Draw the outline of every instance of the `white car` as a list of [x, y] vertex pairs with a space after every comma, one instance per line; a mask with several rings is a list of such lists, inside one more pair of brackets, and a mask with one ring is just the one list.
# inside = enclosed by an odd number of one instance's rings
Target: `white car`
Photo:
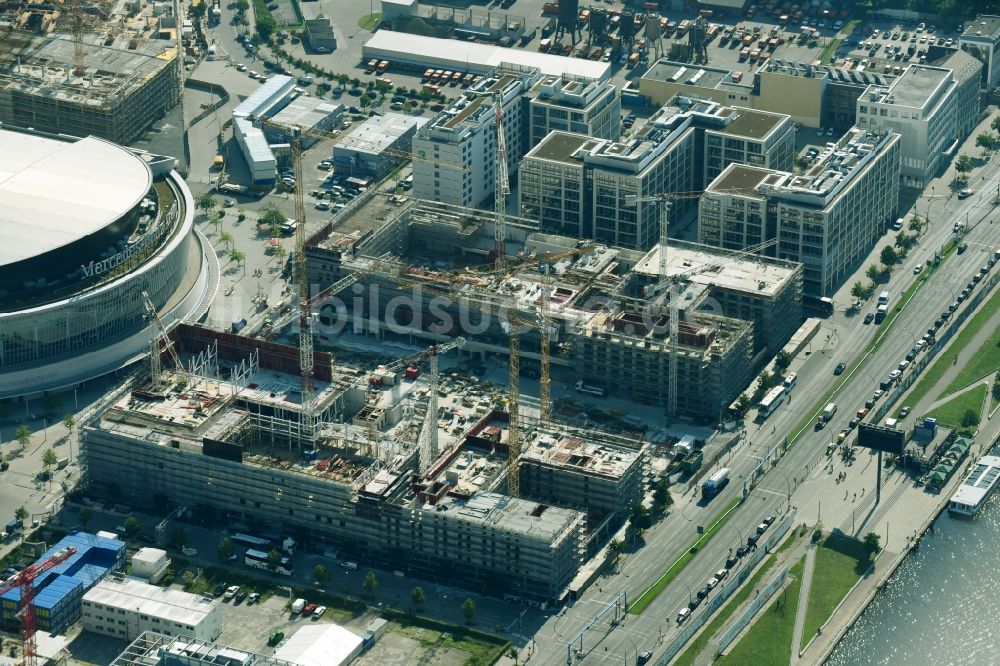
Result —
[[228, 587], [225, 592], [223, 598], [228, 601], [233, 599], [239, 591], [240, 587], [236, 585]]
[[236, 70], [240, 72], [244, 72], [248, 69], [247, 68], [245, 64], [240, 63], [236, 65]]
[[250, 71], [248, 74], [249, 78], [253, 79], [257, 79], [259, 78], [259, 74], [255, 71]]
[[326, 606], [318, 606], [314, 611], [312, 615], [314, 619], [321, 617], [326, 611]]

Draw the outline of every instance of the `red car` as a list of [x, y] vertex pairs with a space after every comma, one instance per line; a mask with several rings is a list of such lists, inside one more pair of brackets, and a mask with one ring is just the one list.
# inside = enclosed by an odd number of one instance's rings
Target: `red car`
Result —
[[313, 603], [309, 603], [304, 607], [303, 612], [303, 616], [309, 616], [314, 612], [317, 607], [317, 605]]

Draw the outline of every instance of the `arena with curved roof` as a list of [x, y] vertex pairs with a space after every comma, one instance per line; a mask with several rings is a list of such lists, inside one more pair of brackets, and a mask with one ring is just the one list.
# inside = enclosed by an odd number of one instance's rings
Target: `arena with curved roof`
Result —
[[188, 187], [174, 169], [175, 159], [128, 149], [95, 137], [75, 139], [0, 128], [0, 398], [68, 387], [122, 367], [140, 357], [148, 348], [150, 332], [142, 293], [147, 293], [166, 321], [203, 315], [214, 294], [218, 273], [217, 259], [193, 229], [193, 199]]

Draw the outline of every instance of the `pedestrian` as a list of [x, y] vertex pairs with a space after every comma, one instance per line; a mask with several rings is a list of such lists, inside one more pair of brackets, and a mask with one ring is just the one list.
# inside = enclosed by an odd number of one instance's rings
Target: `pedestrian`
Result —
[[855, 491], [853, 498], [852, 497], [852, 502], [856, 500], [857, 496], [857, 494]]
[[862, 490], [862, 496], [863, 498], [866, 489], [864, 487]]

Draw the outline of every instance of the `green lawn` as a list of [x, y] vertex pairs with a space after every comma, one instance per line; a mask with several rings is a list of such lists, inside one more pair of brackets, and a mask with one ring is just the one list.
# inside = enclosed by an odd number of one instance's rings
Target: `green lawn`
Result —
[[361, 17], [358, 22], [359, 27], [366, 30], [372, 30], [382, 22], [382, 14], [377, 12], [375, 13]]
[[[940, 395], [944, 396], [970, 384], [1000, 368], [1000, 326], [992, 331], [994, 332], [982, 344], [973, 357], [974, 362], [965, 365], [956, 377]], [[987, 320], [1000, 306], [1000, 291], [998, 291], [974, 318], [969, 327], [978, 325], [976, 331], [980, 330]], [[981, 315], [983, 320], [977, 322]]]
[[777, 556], [797, 541], [797, 536], [793, 534], [787, 538], [775, 552], [764, 560], [756, 573], [751, 576], [717, 613], [710, 623], [689, 643], [686, 649], [674, 662], [675, 666], [692, 666], [699, 654], [706, 648], [713, 637], [724, 627], [735, 612], [740, 609], [753, 592], [762, 585], [765, 577], [777, 561]]
[[733, 499], [727, 507], [711, 521], [709, 527], [702, 536], [698, 539], [664, 573], [655, 583], [641, 593], [629, 607], [628, 612], [634, 614], [641, 614], [649, 605], [676, 577], [694, 557], [700, 548], [704, 546], [725, 523], [742, 500], [738, 497]]
[[[916, 405], [940, 380], [943, 375], [952, 364], [956, 355], [960, 353], [969, 342], [982, 328], [1000, 305], [1000, 291], [997, 291], [965, 325], [949, 346], [924, 373], [922, 378], [907, 396], [906, 400], [907, 404]], [[940, 396], [946, 395], [953, 389], [948, 388]], [[979, 366], [977, 361], [974, 367]]]
[[859, 542], [842, 536], [831, 535], [817, 548], [815, 564], [802, 637], [802, 645], [805, 646], [831, 614], [844, 597], [860, 578], [869, 565], [867, 555]]
[[940, 424], [960, 427], [962, 419], [968, 409], [973, 409], [978, 416], [981, 412], [988, 389], [986, 385], [980, 385], [943, 404], [931, 411], [928, 415], [937, 418]]
[[714, 663], [726, 666], [785, 666], [789, 663], [792, 637], [801, 584], [801, 575], [804, 565], [804, 556], [790, 569], [791, 580], [784, 591], [777, 593], [780, 604], [776, 601], [762, 610], [751, 627], [736, 644], [727, 655], [720, 658]]

